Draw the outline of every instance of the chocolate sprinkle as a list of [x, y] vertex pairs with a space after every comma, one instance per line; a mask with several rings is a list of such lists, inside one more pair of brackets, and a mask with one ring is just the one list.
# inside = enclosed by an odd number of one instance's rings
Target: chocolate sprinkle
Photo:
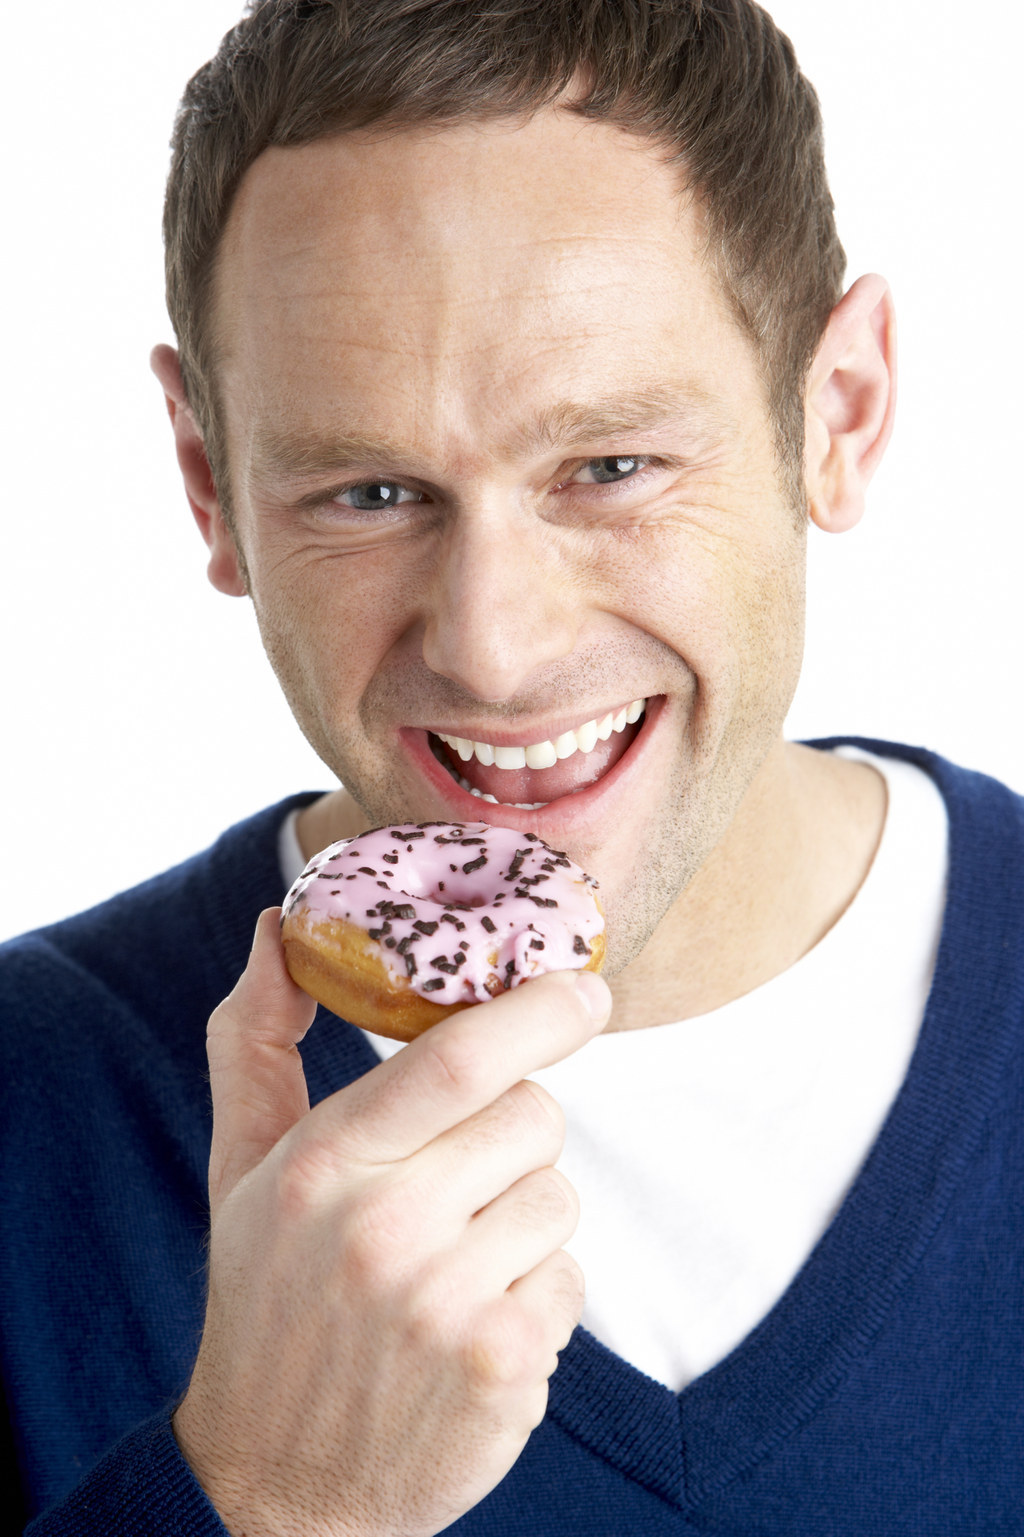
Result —
[[463, 865], [463, 873], [470, 874], [484, 867], [488, 862], [485, 854], [481, 854], [475, 859]]
[[421, 991], [426, 993], [440, 989], [445, 986], [444, 979], [440, 977], [428, 979], [421, 986]]
[[415, 920], [413, 927], [422, 934], [430, 936], [437, 931], [439, 925], [437, 921], [419, 920]]
[[482, 926], [488, 933], [492, 933], [496, 932], [496, 926], [494, 923], [488, 916], [484, 915], [481, 919]]
[[577, 934], [574, 938], [573, 945], [574, 954], [590, 956], [592, 950], [586, 943], [582, 935]]

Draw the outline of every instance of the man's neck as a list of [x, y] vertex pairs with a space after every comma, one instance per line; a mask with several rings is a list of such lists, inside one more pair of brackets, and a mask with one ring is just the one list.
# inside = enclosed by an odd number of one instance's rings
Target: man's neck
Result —
[[757, 988], [789, 968], [817, 944], [845, 912], [868, 874], [883, 833], [887, 803], [885, 781], [871, 766], [792, 744], [783, 744], [751, 786], [724, 838], [670, 909], [637, 959], [610, 981], [616, 1004], [611, 1028], [632, 1029], [704, 1015]]

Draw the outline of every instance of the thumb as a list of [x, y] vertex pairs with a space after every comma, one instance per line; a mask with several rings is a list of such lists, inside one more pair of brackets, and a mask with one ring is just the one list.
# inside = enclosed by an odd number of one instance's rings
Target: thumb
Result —
[[213, 1134], [209, 1177], [211, 1209], [215, 1210], [243, 1176], [256, 1166], [310, 1107], [298, 1046], [312, 1022], [317, 1005], [291, 980], [286, 968], [279, 930], [280, 908], [270, 908], [260, 914], [249, 960], [235, 988], [210, 1018], [207, 1040], [213, 1107]]

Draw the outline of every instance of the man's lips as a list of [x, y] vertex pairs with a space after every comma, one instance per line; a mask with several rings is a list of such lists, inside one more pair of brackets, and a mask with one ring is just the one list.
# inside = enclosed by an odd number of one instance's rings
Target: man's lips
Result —
[[463, 788], [456, 776], [466, 766], [457, 758], [452, 765], [449, 751], [428, 728], [407, 726], [398, 730], [402, 753], [412, 774], [405, 796], [408, 808], [415, 808], [418, 820], [479, 821], [536, 833], [554, 847], [567, 849], [586, 868], [597, 850], [633, 822], [634, 813], [646, 803], [651, 776], [659, 776], [667, 742], [675, 739], [671, 728], [666, 732], [668, 698], [663, 695], [648, 695], [643, 717], [614, 738], [615, 761], [601, 755], [605, 766], [594, 781], [539, 806], [535, 791], [523, 806], [499, 800], [493, 805]]
[[432, 754], [469, 794], [490, 804], [533, 810], [577, 793], [600, 781], [625, 754], [639, 731], [646, 700], [638, 699], [538, 743], [499, 745], [457, 736], [453, 733], [429, 733]]

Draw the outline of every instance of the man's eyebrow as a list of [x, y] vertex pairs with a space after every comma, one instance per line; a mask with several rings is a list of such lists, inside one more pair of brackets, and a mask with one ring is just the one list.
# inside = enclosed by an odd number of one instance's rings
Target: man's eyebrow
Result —
[[686, 439], [702, 442], [721, 437], [734, 422], [722, 400], [688, 387], [662, 386], [622, 393], [588, 402], [564, 401], [545, 409], [534, 422], [516, 430], [509, 442], [509, 448], [524, 455], [552, 450], [562, 446], [587, 443], [672, 426], [680, 429]]
[[270, 428], [256, 430], [252, 444], [252, 459], [258, 476], [278, 475], [299, 479], [314, 475], [343, 474], [355, 468], [383, 464], [391, 466], [407, 463], [410, 457], [407, 450], [382, 438], [348, 432], [326, 433], [315, 431], [289, 433]]
[[[720, 439], [735, 422], [722, 400], [689, 388], [659, 387], [625, 392], [586, 402], [563, 400], [543, 409], [534, 420], [514, 428], [502, 441], [501, 450], [510, 457], [525, 458], [577, 444], [596, 444], [602, 440], [669, 427], [679, 428], [688, 448]], [[307, 431], [288, 433], [269, 425], [256, 431], [251, 448], [256, 475], [295, 478], [345, 474], [356, 468], [382, 466], [412, 474], [419, 456], [401, 443], [363, 433]]]

